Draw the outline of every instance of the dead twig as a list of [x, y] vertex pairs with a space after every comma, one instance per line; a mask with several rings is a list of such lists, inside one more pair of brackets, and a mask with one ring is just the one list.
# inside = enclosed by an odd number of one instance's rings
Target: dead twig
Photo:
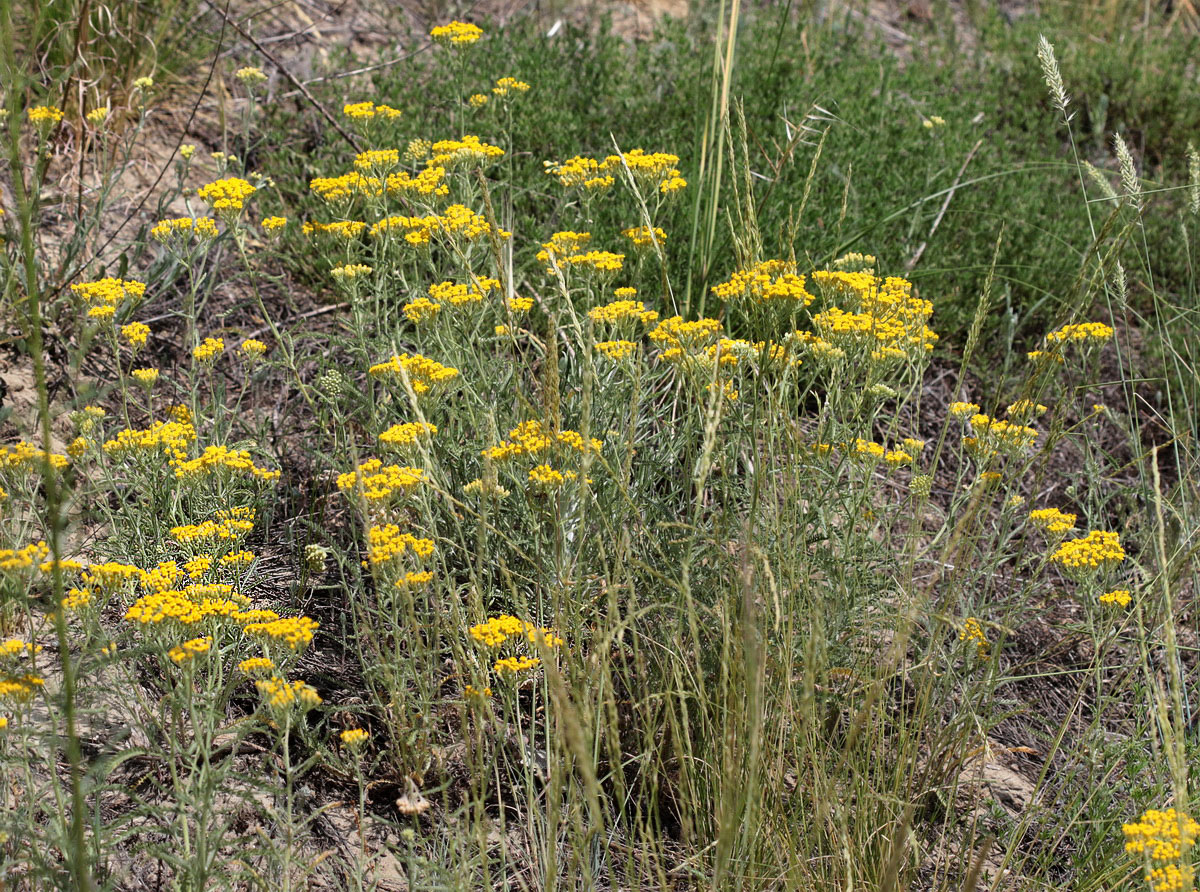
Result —
[[335, 129], [356, 152], [361, 152], [362, 148], [356, 140], [342, 125], [282, 63], [254, 37], [239, 24], [214, 4], [212, 0], [205, 0], [208, 6], [220, 14], [227, 24], [231, 26], [274, 66]]

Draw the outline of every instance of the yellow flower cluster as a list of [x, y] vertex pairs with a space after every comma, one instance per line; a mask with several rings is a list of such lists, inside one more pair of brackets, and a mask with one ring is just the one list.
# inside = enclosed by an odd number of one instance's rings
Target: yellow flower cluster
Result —
[[663, 194], [670, 194], [685, 188], [687, 184], [677, 168], [680, 158], [673, 154], [660, 152], [648, 153], [639, 147], [619, 155], [610, 155], [597, 165], [601, 172], [608, 172], [627, 167], [635, 179], [645, 188], [655, 189]]
[[880, 278], [871, 274], [822, 270], [812, 272], [810, 279], [831, 294], [849, 299], [849, 310], [833, 306], [814, 317], [814, 329], [823, 337], [836, 346], [845, 349], [867, 349], [872, 360], [916, 358], [931, 352], [938, 337], [926, 324], [933, 311], [931, 302], [912, 296], [910, 281], [897, 277]]
[[692, 321], [685, 321], [677, 315], [663, 320], [647, 335], [651, 340], [663, 348], [694, 349], [707, 344], [719, 335], [722, 327], [718, 319], [704, 318]]
[[27, 117], [30, 122], [39, 125], [51, 125], [59, 123], [63, 119], [64, 115], [62, 110], [55, 106], [37, 106], [27, 109]]
[[250, 657], [239, 662], [237, 667], [239, 671], [246, 675], [252, 675], [269, 673], [274, 671], [275, 667], [274, 661], [265, 657]]
[[398, 165], [400, 160], [399, 151], [395, 149], [375, 149], [365, 151], [356, 155], [354, 165], [356, 169], [364, 171], [380, 168], [388, 168]]
[[856, 456], [875, 461], [883, 460], [890, 465], [896, 466], [913, 463], [913, 456], [907, 452], [900, 450], [889, 450], [883, 445], [857, 437], [853, 444], [853, 452]]
[[985, 654], [989, 643], [982, 629], [980, 622], [974, 618], [967, 618], [963, 623], [959, 636], [959, 640], [965, 642], [975, 644], [979, 653]]
[[307, 235], [325, 235], [348, 241], [358, 237], [366, 230], [367, 224], [360, 221], [337, 221], [329, 223], [325, 223], [306, 221], [302, 226], [302, 234]]
[[341, 743], [349, 749], [357, 749], [366, 743], [369, 738], [368, 732], [362, 729], [356, 728], [342, 731], [339, 736]]
[[979, 440], [978, 447], [982, 449], [992, 449], [1002, 451], [1013, 451], [1032, 447], [1040, 434], [1036, 429], [1004, 420], [992, 418], [984, 414], [975, 414], [969, 419], [969, 424]]
[[35, 693], [43, 688], [45, 684], [45, 679], [30, 673], [19, 675], [0, 675], [0, 701], [7, 701], [19, 703], [24, 703], [29, 701]]
[[256, 360], [262, 357], [268, 350], [267, 344], [260, 340], [254, 339], [245, 339], [240, 346], [241, 353], [249, 360]]
[[190, 421], [157, 421], [144, 429], [124, 429], [118, 432], [115, 438], [105, 442], [102, 447], [106, 453], [122, 453], [135, 450], [161, 450], [177, 460], [185, 460], [187, 447], [197, 439], [197, 433]]
[[62, 470], [69, 466], [69, 457], [55, 453], [48, 453], [25, 441], [19, 441], [14, 444], [0, 446], [0, 470], [11, 470], [40, 471], [47, 462], [53, 470]]
[[123, 618], [127, 621], [147, 625], [167, 622], [190, 626], [212, 619], [229, 619], [242, 623], [259, 620], [262, 611], [247, 611], [248, 599], [232, 590], [231, 586], [211, 585], [189, 585], [182, 589], [169, 589], [140, 596], [126, 611]]
[[270, 216], [263, 219], [260, 225], [267, 233], [274, 233], [286, 227], [288, 221], [287, 217], [281, 216]]
[[1029, 515], [1029, 519], [1042, 530], [1054, 534], [1064, 534], [1075, 529], [1077, 515], [1061, 511], [1055, 508], [1033, 510]]
[[427, 168], [440, 168], [450, 169], [467, 166], [477, 166], [501, 158], [505, 153], [500, 147], [483, 142], [476, 136], [468, 134], [459, 139], [452, 139], [435, 141], [430, 148], [432, 153], [425, 163]]
[[0, 571], [9, 572], [21, 571], [39, 565], [49, 557], [50, 552], [49, 547], [45, 541], [39, 541], [17, 549], [0, 549]]
[[0, 659], [10, 659], [36, 655], [37, 653], [41, 652], [42, 647], [33, 643], [13, 638], [0, 643]]
[[778, 260], [766, 260], [748, 269], [736, 271], [726, 282], [713, 286], [712, 291], [718, 297], [725, 300], [745, 299], [759, 304], [777, 301], [789, 302], [796, 305], [808, 306], [815, 297], [806, 290], [806, 277], [796, 273], [796, 265], [790, 261]]
[[646, 325], [654, 324], [658, 319], [658, 312], [645, 309], [643, 302], [633, 300], [621, 299], [602, 306], [595, 307], [588, 312], [589, 318], [598, 324], [618, 325], [626, 321], [633, 321]]
[[1132, 600], [1132, 595], [1130, 591], [1125, 589], [1118, 589], [1101, 594], [1098, 599], [1100, 604], [1115, 605], [1124, 608], [1128, 607]]
[[424, 472], [420, 469], [406, 466], [386, 465], [379, 458], [372, 458], [359, 465], [356, 470], [340, 474], [337, 479], [337, 487], [344, 492], [354, 492], [361, 486], [364, 498], [370, 501], [381, 501], [391, 498], [394, 494], [409, 492], [422, 482]]
[[322, 698], [314, 688], [300, 680], [290, 682], [278, 677], [256, 680], [256, 687], [265, 704], [271, 709], [282, 712], [295, 708], [303, 710], [314, 708], [322, 703]]
[[603, 447], [603, 443], [595, 437], [586, 442], [578, 432], [571, 430], [563, 430], [554, 435], [546, 430], [539, 420], [530, 420], [520, 424], [509, 432], [507, 441], [503, 441], [497, 446], [485, 449], [482, 455], [494, 461], [501, 461], [522, 456], [536, 456], [546, 452], [556, 444], [560, 444], [580, 454], [598, 454]]
[[411, 551], [417, 557], [423, 559], [430, 557], [434, 550], [434, 543], [431, 539], [419, 538], [403, 531], [395, 524], [371, 526], [368, 531], [367, 563], [374, 566], [385, 564]]
[[175, 664], [183, 664], [189, 662], [196, 656], [207, 653], [213, 645], [213, 639], [210, 635], [191, 639], [169, 649], [168, 656]]
[[222, 338], [206, 337], [201, 344], [195, 347], [192, 352], [193, 359], [198, 362], [206, 364], [214, 362], [223, 353], [225, 345]]
[[181, 217], [161, 220], [150, 230], [150, 235], [159, 242], [166, 243], [173, 239], [184, 240], [193, 237], [203, 240], [215, 239], [219, 234], [214, 219], [210, 217], [193, 218], [189, 217]]
[[500, 280], [485, 277], [473, 278], [471, 284], [448, 282], [442, 282], [429, 286], [429, 296], [436, 300], [442, 301], [457, 307], [464, 304], [479, 303], [489, 291], [497, 291], [500, 287]]
[[209, 203], [213, 210], [219, 213], [235, 213], [242, 210], [245, 201], [257, 191], [256, 187], [244, 179], [233, 177], [226, 177], [200, 187], [196, 192], [199, 197]]
[[386, 105], [377, 105], [370, 101], [357, 102], [343, 105], [343, 114], [350, 118], [358, 120], [370, 120], [375, 118], [386, 119], [394, 119], [401, 116], [401, 111]]
[[365, 264], [343, 264], [334, 267], [331, 271], [331, 276], [336, 280], [344, 282], [350, 281], [370, 275], [373, 271], [373, 268]]
[[264, 638], [272, 642], [284, 644], [293, 652], [303, 649], [312, 641], [315, 630], [320, 627], [317, 622], [306, 616], [273, 619], [263, 622], [248, 623], [244, 627], [244, 631], [247, 635]]
[[446, 25], [436, 26], [431, 30], [430, 35], [435, 41], [455, 46], [460, 46], [474, 43], [483, 36], [483, 31], [476, 25], [455, 20]]
[[1194, 878], [1192, 865], [1187, 862], [1187, 856], [1200, 833], [1200, 824], [1186, 814], [1173, 808], [1161, 811], [1153, 809], [1146, 811], [1139, 821], [1123, 825], [1123, 832], [1126, 839], [1125, 848], [1128, 853], [1143, 856], [1147, 864], [1146, 880], [1155, 892], [1175, 892], [1192, 887]]
[[449, 195], [449, 186], [445, 183], [446, 171], [445, 166], [433, 165], [421, 170], [414, 176], [404, 171], [388, 174], [383, 187], [389, 196], [415, 195], [424, 197], [433, 196], [443, 197]]
[[141, 580], [144, 576], [144, 571], [133, 565], [112, 561], [100, 563], [90, 564], [82, 578], [85, 583], [91, 586], [109, 590], [120, 588], [128, 582], [134, 580]]
[[171, 462], [177, 479], [188, 479], [208, 475], [220, 469], [245, 473], [259, 480], [270, 481], [279, 479], [281, 472], [268, 470], [255, 465], [249, 452], [245, 450], [232, 450], [224, 446], [214, 445], [206, 447], [201, 455], [193, 459], [185, 460], [176, 460]]
[[381, 444], [394, 448], [408, 448], [423, 438], [428, 439], [437, 433], [437, 427], [431, 423], [421, 422], [407, 422], [394, 425], [380, 435], [379, 439]]
[[109, 277], [95, 281], [72, 284], [70, 289], [89, 306], [88, 316], [92, 318], [112, 318], [118, 308], [127, 300], [135, 302], [143, 298], [146, 288], [145, 284], [138, 281]]
[[145, 345], [148, 339], [150, 332], [149, 327], [141, 322], [132, 322], [121, 327], [120, 331], [121, 335], [135, 352]]
[[170, 530], [170, 535], [180, 543], [188, 543], [215, 539], [222, 540], [235, 540], [253, 529], [255, 510], [248, 507], [241, 506], [226, 510], [216, 511], [215, 519], [207, 520], [197, 525], [185, 525], [174, 527]]
[[657, 227], [652, 228], [644, 226], [627, 228], [622, 231], [622, 235], [630, 240], [635, 248], [642, 249], [653, 247], [656, 243], [661, 246], [666, 243], [667, 237], [665, 231]]
[[501, 658], [495, 662], [493, 668], [497, 674], [502, 674], [508, 672], [514, 675], [521, 672], [535, 668], [541, 663], [540, 659], [533, 657], [525, 656]]
[[[335, 177], [315, 177], [310, 182], [310, 189], [330, 205], [345, 202], [359, 196], [377, 198], [385, 194], [395, 197], [408, 195], [431, 196], [447, 196], [450, 190], [445, 183], [446, 170], [441, 166], [429, 166], [414, 176], [405, 171], [390, 172], [383, 180], [354, 171]], [[366, 223], [358, 223], [355, 235], [364, 227]]]
[[424, 297], [419, 297], [404, 305], [403, 312], [406, 318], [414, 324], [419, 324], [433, 319], [441, 312], [441, 305]]
[[469, 629], [469, 634], [477, 641], [490, 647], [498, 647], [511, 638], [523, 639], [535, 644], [539, 643], [550, 648], [558, 647], [564, 643], [551, 629], [540, 627], [507, 614], [501, 614]]
[[957, 401], [950, 404], [948, 411], [951, 416], [963, 420], [980, 412], [980, 405], [967, 402]]
[[618, 362], [630, 356], [637, 349], [637, 344], [631, 341], [623, 340], [610, 341], [596, 342], [595, 349], [612, 361]]
[[1085, 537], [1069, 540], [1061, 544], [1051, 557], [1051, 560], [1070, 570], [1094, 570], [1101, 567], [1122, 562], [1125, 558], [1126, 554], [1120, 543], [1118, 534], [1110, 531], [1091, 531]]
[[498, 96], [504, 97], [513, 92], [522, 93], [529, 91], [531, 88], [529, 84], [511, 77], [502, 77], [496, 81], [495, 85], [492, 89], [492, 93]]
[[1113, 328], [1105, 324], [1096, 322], [1088, 322], [1075, 324], [1065, 325], [1058, 329], [1047, 334], [1046, 339], [1049, 344], [1060, 344], [1066, 342], [1093, 342], [1098, 343], [1110, 340], [1114, 332]]
[[421, 354], [403, 355], [398, 354], [385, 362], [374, 365], [369, 368], [369, 374], [377, 377], [391, 375], [402, 377], [406, 375], [415, 393], [419, 396], [426, 394], [454, 379], [459, 373], [457, 369], [443, 365]]
[[528, 478], [531, 483], [544, 489], [556, 489], [562, 486], [568, 481], [573, 481], [577, 479], [577, 475], [571, 471], [561, 472], [554, 469], [548, 464], [541, 464], [531, 469], [528, 473]]
[[549, 175], [556, 177], [561, 185], [567, 188], [578, 188], [590, 193], [609, 189], [615, 182], [615, 177], [605, 172], [608, 168], [602, 168], [601, 162], [592, 158], [581, 156], [576, 156], [560, 163], [548, 161], [544, 162], [545, 171]]

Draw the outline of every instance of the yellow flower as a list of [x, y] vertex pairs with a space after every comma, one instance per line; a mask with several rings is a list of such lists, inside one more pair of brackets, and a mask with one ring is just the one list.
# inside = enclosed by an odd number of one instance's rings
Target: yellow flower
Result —
[[380, 526], [373, 526], [368, 529], [367, 565], [374, 566], [386, 564], [409, 552], [419, 559], [425, 560], [432, 555], [435, 549], [435, 544], [431, 539], [419, 538], [401, 531], [394, 523]]
[[146, 344], [150, 331], [149, 327], [140, 322], [133, 322], [121, 327], [120, 332], [122, 336], [135, 352]]
[[1173, 808], [1163, 811], [1152, 809], [1145, 812], [1139, 821], [1123, 825], [1123, 832], [1126, 838], [1125, 849], [1130, 854], [1143, 856], [1147, 867], [1146, 878], [1154, 892], [1179, 892], [1192, 886], [1193, 874], [1189, 853], [1200, 833], [1200, 824], [1186, 814]]
[[467, 100], [469, 105], [473, 108], [481, 108], [487, 105], [490, 97], [486, 94], [473, 94]]
[[370, 501], [382, 501], [398, 493], [410, 492], [422, 482], [424, 472], [420, 468], [392, 465], [385, 465], [379, 458], [372, 458], [359, 465], [356, 470], [338, 475], [337, 487], [344, 492], [354, 492], [361, 485], [364, 498]]
[[1085, 537], [1073, 539], [1062, 543], [1050, 558], [1068, 570], [1082, 571], [1093, 570], [1106, 566], [1122, 562], [1126, 557], [1126, 553], [1120, 544], [1118, 534], [1110, 531], [1091, 531]]
[[64, 115], [63, 111], [55, 106], [37, 106], [28, 109], [27, 114], [28, 120], [32, 123], [39, 125], [53, 125], [58, 123], [63, 119]]
[[253, 657], [245, 659], [238, 663], [237, 669], [244, 674], [249, 675], [263, 674], [273, 672], [275, 668], [275, 664], [271, 659], [264, 657]]
[[134, 80], [133, 85], [136, 89], [145, 90], [151, 88], [154, 84], [153, 78], [148, 76], [143, 76]]
[[240, 348], [241, 352], [245, 358], [251, 361], [257, 360], [263, 356], [268, 348], [266, 344], [260, 340], [254, 339], [247, 339], [242, 342]]
[[514, 675], [523, 671], [530, 670], [537, 667], [541, 663], [540, 659], [526, 656], [508, 657], [496, 661], [493, 667], [496, 674], [510, 673]]
[[235, 77], [245, 85], [250, 86], [268, 80], [267, 76], [259, 67], [242, 67], [235, 73]]
[[349, 749], [356, 750], [366, 743], [369, 738], [368, 732], [362, 729], [356, 729], [343, 730], [339, 736], [341, 743]]
[[640, 226], [623, 229], [622, 235], [630, 239], [635, 248], [644, 249], [653, 247], [656, 242], [661, 246], [668, 239], [665, 231], [660, 228]]
[[1046, 334], [1047, 343], [1058, 344], [1065, 342], [1104, 342], [1110, 340], [1113, 335], [1113, 329], [1106, 324], [1094, 322], [1065, 325], [1059, 329]]
[[507, 614], [501, 614], [469, 629], [469, 633], [477, 642], [493, 647], [498, 647], [511, 638], [541, 644], [551, 649], [560, 646], [565, 642], [550, 629], [541, 627]]
[[399, 163], [399, 151], [395, 149], [382, 149], [380, 150], [370, 150], [359, 153], [355, 159], [354, 165], [356, 169], [363, 171], [369, 171], [373, 169], [393, 167]]
[[405, 448], [411, 446], [422, 438], [426, 439], [437, 433], [437, 426], [424, 422], [409, 422], [394, 425], [380, 435], [379, 439], [381, 444], [395, 448]]
[[437, 42], [453, 46], [464, 46], [475, 42], [483, 36], [483, 31], [476, 25], [455, 20], [446, 25], [433, 27], [429, 35]]
[[1031, 521], [1044, 531], [1055, 534], [1064, 534], [1075, 529], [1077, 515], [1060, 511], [1054, 508], [1033, 510], [1029, 515]]
[[251, 623], [244, 626], [244, 631], [247, 635], [264, 637], [286, 645], [293, 652], [302, 649], [312, 641], [314, 632], [320, 626], [317, 622], [306, 616], [280, 618], [263, 622]]
[[496, 84], [492, 89], [492, 93], [498, 96], [505, 97], [513, 92], [526, 93], [530, 88], [529, 84], [511, 77], [504, 77], [497, 80]]
[[207, 337], [200, 345], [194, 348], [192, 354], [194, 359], [199, 362], [205, 364], [211, 364], [224, 352], [224, 341], [220, 338]]
[[595, 346], [597, 350], [608, 358], [614, 361], [620, 361], [628, 357], [636, 350], [637, 346], [634, 342], [623, 340], [617, 340], [615, 341], [608, 341], [598, 342]]
[[208, 202], [214, 211], [228, 215], [235, 215], [243, 209], [245, 201], [258, 190], [246, 180], [234, 177], [227, 177], [200, 187], [197, 191], [198, 196]]
[[256, 687], [265, 704], [273, 710], [282, 711], [298, 708], [303, 711], [320, 705], [322, 700], [316, 690], [302, 681], [298, 680], [290, 683], [278, 677], [256, 680]]
[[179, 148], [179, 155], [186, 161], [190, 160], [194, 154], [196, 146], [192, 144], [182, 144]]
[[989, 643], [978, 620], [974, 618], [967, 618], [963, 623], [959, 636], [959, 640], [965, 642], [975, 644], [980, 655], [986, 654]]
[[1127, 608], [1130, 604], [1132, 600], [1132, 596], [1130, 590], [1118, 589], [1101, 594], [1098, 599], [1101, 604], [1109, 604], [1116, 605], [1122, 608]]
[[402, 113], [398, 110], [385, 105], [376, 105], [370, 101], [355, 102], [343, 105], [343, 115], [358, 120], [371, 120], [377, 117], [388, 119], [394, 119], [400, 117]]
[[98, 107], [89, 111], [85, 116], [87, 121], [95, 125], [101, 125], [107, 118], [111, 109], [107, 107]]
[[196, 656], [208, 653], [213, 643], [213, 639], [210, 635], [206, 637], [195, 638], [173, 647], [168, 652], [169, 658], [177, 664], [183, 664], [190, 661]]
[[271, 216], [263, 219], [260, 224], [264, 230], [269, 233], [275, 233], [283, 228], [287, 225], [288, 219], [282, 216]]

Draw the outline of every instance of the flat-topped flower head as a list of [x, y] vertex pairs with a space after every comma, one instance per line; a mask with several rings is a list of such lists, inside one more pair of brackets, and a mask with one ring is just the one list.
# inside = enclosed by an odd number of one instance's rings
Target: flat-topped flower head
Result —
[[430, 35], [435, 42], [454, 47], [466, 46], [474, 43], [482, 37], [484, 32], [476, 25], [455, 20], [445, 25], [436, 26], [431, 30]]
[[235, 77], [246, 86], [251, 87], [260, 83], [265, 82], [268, 78], [261, 68], [249, 66], [238, 69], [235, 74]]
[[1126, 554], [1120, 543], [1118, 534], [1110, 531], [1091, 531], [1086, 536], [1063, 542], [1051, 556], [1051, 560], [1069, 570], [1080, 572], [1092, 571], [1114, 565], [1125, 560]]
[[1030, 521], [1043, 530], [1049, 533], [1061, 535], [1073, 531], [1078, 515], [1061, 511], [1055, 508], [1033, 510], [1029, 515]]
[[244, 208], [244, 204], [258, 189], [243, 178], [227, 177], [199, 187], [196, 194], [211, 206], [213, 211], [223, 216], [236, 216]]

